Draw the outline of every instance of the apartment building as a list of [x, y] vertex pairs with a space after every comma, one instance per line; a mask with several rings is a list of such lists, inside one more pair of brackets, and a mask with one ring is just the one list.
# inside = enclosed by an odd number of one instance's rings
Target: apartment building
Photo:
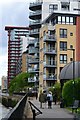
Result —
[[29, 28], [27, 27], [23, 27], [9, 26], [5, 26], [5, 29], [8, 33], [8, 76], [7, 74], [8, 78], [7, 77], [8, 81], [8, 85], [10, 83], [10, 79], [11, 81], [17, 74], [21, 72], [22, 58], [22, 53], [24, 48], [23, 43], [23, 37], [28, 37], [29, 35]]
[[6, 76], [2, 76], [1, 81], [2, 85], [1, 83], [1, 88], [2, 92], [7, 92], [7, 86], [8, 88], [7, 83], [7, 77]]
[[79, 48], [80, 37], [79, 33], [80, 29], [80, 15], [75, 14], [59, 13], [55, 13], [55, 12], [53, 13], [43, 21], [43, 25], [40, 30], [40, 62], [39, 66], [40, 70], [39, 75], [39, 85], [40, 91], [42, 88], [42, 90], [55, 84], [56, 81], [59, 81], [60, 72], [64, 66], [72, 61], [73, 61], [73, 51], [69, 49], [75, 49], [75, 61], [80, 61], [80, 46]]
[[[42, 21], [44, 21], [50, 14], [54, 12], [56, 13], [60, 13], [75, 14], [80, 14], [80, 1], [78, 0], [64, 0], [66, 1], [62, 0], [36, 0], [36, 2], [32, 3], [30, 3], [29, 8], [30, 11], [29, 16], [29, 27], [31, 28], [29, 36], [34, 38], [33, 45], [31, 44], [33, 43], [29, 43], [29, 47], [28, 45], [29, 50], [29, 54], [33, 56], [31, 57], [33, 57], [35, 61], [35, 65], [32, 58], [31, 60], [33, 61], [31, 62], [29, 62], [30, 68], [29, 67], [30, 71], [30, 72], [34, 72], [35, 75], [39, 76], [39, 60], [35, 60], [38, 59], [39, 59], [39, 48], [40, 50], [39, 45], [40, 47], [39, 43], [40, 43], [39, 37], [40, 29], [42, 25]], [[37, 71], [34, 69], [37, 68]], [[32, 69], [31, 67], [32, 65]], [[56, 55], [56, 52], [55, 53]], [[38, 79], [39, 81], [39, 78]]]

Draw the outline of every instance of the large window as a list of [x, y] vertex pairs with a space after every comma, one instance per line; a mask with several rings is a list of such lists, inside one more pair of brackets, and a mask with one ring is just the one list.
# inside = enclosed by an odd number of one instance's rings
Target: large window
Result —
[[67, 42], [60, 42], [60, 50], [62, 51], [66, 51], [67, 49]]
[[60, 63], [62, 64], [66, 64], [67, 62], [67, 55], [65, 54], [60, 54]]
[[67, 16], [58, 16], [58, 24], [75, 24], [75, 17]]
[[49, 7], [49, 12], [52, 13], [53, 11], [58, 9], [58, 5], [56, 4], [52, 5], [54, 4], [50, 4]]
[[60, 38], [67, 38], [67, 29], [64, 29], [60, 28]]

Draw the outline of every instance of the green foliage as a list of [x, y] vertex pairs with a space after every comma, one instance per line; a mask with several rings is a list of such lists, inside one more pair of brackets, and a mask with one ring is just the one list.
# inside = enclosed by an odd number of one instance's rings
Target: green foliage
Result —
[[[54, 97], [55, 91], [57, 95], [57, 101], [60, 101], [61, 92], [61, 88], [60, 83], [56, 82], [53, 87], [49, 88], [49, 91], [51, 91]], [[54, 99], [54, 98], [53, 97], [53, 99]]]
[[73, 80], [68, 81], [64, 84], [62, 92], [62, 97], [63, 97], [65, 101], [67, 106], [71, 105], [73, 102], [73, 96], [75, 99], [79, 99], [80, 101], [80, 78], [79, 78], [75, 80], [75, 84], [74, 85]]
[[13, 107], [11, 108], [15, 107], [15, 106], [18, 102], [15, 98], [14, 100], [10, 98], [6, 98], [2, 97], [2, 104], [6, 107]]
[[12, 94], [14, 92], [19, 92], [23, 90], [25, 86], [28, 86], [28, 77], [31, 75], [28, 73], [24, 72], [19, 74], [12, 80], [11, 80], [9, 88], [9, 94]]

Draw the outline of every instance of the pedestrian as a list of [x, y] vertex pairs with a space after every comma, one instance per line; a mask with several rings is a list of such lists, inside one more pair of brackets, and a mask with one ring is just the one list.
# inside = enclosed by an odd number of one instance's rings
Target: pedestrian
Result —
[[52, 108], [52, 103], [53, 99], [52, 92], [50, 90], [49, 93], [47, 95], [48, 107], [48, 108]]
[[43, 92], [41, 91], [40, 90], [39, 100], [40, 104], [40, 108], [44, 108], [42, 106], [42, 103], [45, 103], [45, 96]]
[[57, 93], [55, 92], [53, 97], [55, 105], [56, 105], [57, 99]]
[[45, 103], [44, 101], [45, 105], [45, 109], [46, 108], [47, 98], [47, 92], [45, 91], [43, 91], [44, 95], [44, 99]]

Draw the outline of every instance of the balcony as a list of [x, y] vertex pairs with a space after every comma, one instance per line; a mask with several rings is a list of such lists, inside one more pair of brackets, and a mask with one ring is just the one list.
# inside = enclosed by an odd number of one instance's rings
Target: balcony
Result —
[[41, 15], [41, 10], [36, 10], [35, 12], [31, 12], [30, 11], [29, 16]]
[[44, 50], [44, 54], [53, 54], [51, 55], [56, 54], [56, 51], [54, 47], [50, 48], [45, 48]]
[[51, 68], [55, 68], [57, 66], [57, 62], [54, 60], [49, 60], [45, 62], [43, 62], [44, 66], [44, 67]]
[[34, 45], [35, 41], [34, 43], [34, 40], [29, 40], [28, 43], [28, 45]]
[[39, 71], [39, 69], [35, 69], [34, 67], [30, 68], [28, 70], [29, 73], [38, 73]]
[[42, 2], [32, 2], [34, 3], [30, 3], [29, 8], [31, 10], [35, 10], [36, 7], [37, 10], [41, 9]]
[[39, 63], [39, 59], [31, 58], [33, 59], [29, 59], [28, 63], [29, 61], [29, 64], [35, 64]]
[[29, 54], [31, 54], [31, 55], [35, 53], [35, 48], [29, 48], [29, 52], [28, 50]]
[[39, 41], [36, 41], [35, 44], [35, 48], [39, 47]]
[[56, 42], [56, 37], [53, 35], [45, 35], [43, 38], [44, 42], [49, 42], [47, 41], [52, 42]]
[[38, 59], [39, 57], [39, 53], [35, 53], [34, 57]]
[[50, 73], [46, 75], [46, 74], [43, 75], [43, 79], [46, 80], [53, 80], [51, 81], [56, 80], [57, 80], [57, 75], [55, 74]]
[[39, 34], [39, 29], [32, 29], [34, 30], [30, 30], [30, 34]]

